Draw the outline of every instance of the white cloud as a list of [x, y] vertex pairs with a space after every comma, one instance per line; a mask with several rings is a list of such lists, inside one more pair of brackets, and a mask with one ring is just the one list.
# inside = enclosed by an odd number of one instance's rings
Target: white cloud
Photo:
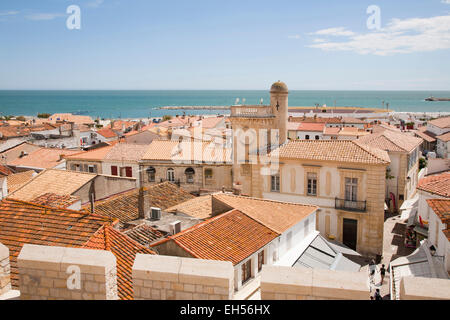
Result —
[[442, 0], [441, 2], [445, 4], [450, 4], [450, 0]]
[[[419, 52], [434, 51], [444, 49], [450, 49], [450, 15], [426, 18], [396, 19], [391, 20], [386, 27], [378, 31], [363, 33], [356, 33], [349, 31], [346, 39], [339, 41], [333, 39], [320, 43], [311, 44], [307, 47], [322, 49], [328, 51], [352, 51], [361, 54], [371, 54], [383, 56], [389, 55]], [[314, 35], [319, 34], [331, 36], [342, 35], [346, 32], [345, 28], [331, 28], [312, 33]]]
[[5, 12], [0, 12], [0, 16], [7, 16], [16, 15], [20, 12], [18, 11], [7, 11]]
[[104, 0], [94, 0], [90, 2], [86, 5], [89, 7], [97, 8], [103, 4]]
[[351, 31], [347, 30], [343, 27], [338, 27], [336, 28], [331, 28], [320, 30], [316, 32], [312, 33], [309, 34], [312, 35], [317, 35], [338, 36], [351, 36], [355, 35], [355, 33]]
[[56, 13], [36, 13], [28, 15], [25, 18], [29, 20], [38, 21], [45, 21], [52, 20], [59, 17], [63, 17], [65, 16], [64, 14]]

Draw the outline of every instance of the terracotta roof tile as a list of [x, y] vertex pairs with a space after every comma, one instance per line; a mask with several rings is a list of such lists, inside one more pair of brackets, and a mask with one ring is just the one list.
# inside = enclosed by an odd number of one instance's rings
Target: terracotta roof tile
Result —
[[97, 215], [92, 215], [72, 210], [51, 208], [31, 203], [9, 199], [4, 199], [0, 204], [0, 242], [7, 246], [10, 251], [11, 275], [12, 284], [16, 289], [18, 285], [18, 276], [17, 257], [24, 243], [40, 245], [71, 247], [79, 247], [86, 243], [95, 232], [102, 226], [107, 223], [111, 223], [111, 219]]
[[418, 184], [417, 189], [441, 196], [449, 198], [450, 196], [450, 171], [439, 174], [427, 176], [421, 179]]
[[106, 225], [101, 228], [82, 246], [83, 248], [103, 250], [111, 251], [116, 256], [118, 296], [122, 300], [133, 300], [133, 292], [132, 269], [136, 255], [137, 253], [146, 254], [155, 254], [155, 252], [143, 246], [126, 235], [114, 229], [113, 227]]
[[48, 120], [54, 123], [54, 122], [59, 121], [63, 121], [72, 122], [78, 124], [94, 124], [94, 122], [90, 116], [76, 115], [75, 115], [68, 113], [58, 113], [51, 116], [50, 116]]
[[[101, 215], [119, 219], [121, 223], [124, 223], [135, 220], [139, 218], [139, 209], [138, 205], [139, 189], [135, 189], [130, 191], [115, 195], [103, 200], [95, 201], [95, 213]], [[170, 182], [165, 182], [144, 188], [144, 200], [149, 202], [149, 207], [157, 207], [163, 209], [170, 207], [190, 199], [194, 198], [194, 196]], [[88, 210], [90, 210], [90, 204], [83, 207]]]
[[4, 165], [0, 165], [0, 175], [7, 176], [14, 174], [14, 171], [10, 168]]
[[11, 194], [17, 190], [32, 179], [34, 177], [33, 176], [37, 175], [35, 171], [31, 170], [27, 171], [13, 174], [8, 176], [7, 181], [8, 192]]
[[201, 124], [203, 128], [208, 129], [214, 128], [225, 118], [221, 117], [207, 117], [202, 120]]
[[130, 229], [128, 229], [122, 232], [132, 239], [144, 246], [147, 247], [152, 243], [161, 239], [165, 237], [167, 233], [164, 233], [152, 227], [145, 223], [140, 224]]
[[150, 146], [143, 158], [145, 160], [181, 161], [200, 161], [204, 162], [229, 163], [231, 160], [231, 148], [220, 148], [215, 146], [214, 143], [201, 141], [183, 141], [181, 142], [169, 140], [154, 140], [150, 145]]
[[302, 122], [297, 129], [297, 131], [310, 131], [319, 132], [323, 132], [323, 131], [325, 127], [325, 123], [312, 123]]
[[48, 169], [53, 168], [58, 165], [65, 161], [62, 157], [80, 153], [79, 149], [76, 151], [72, 150], [51, 148], [41, 148], [36, 150], [25, 156], [16, 159], [8, 163], [8, 165], [20, 167], [24, 167], [42, 169]]
[[149, 148], [149, 145], [144, 145], [124, 143], [117, 143], [104, 157], [105, 160], [117, 160], [138, 161], [142, 159], [142, 158]]
[[428, 123], [433, 125], [437, 127], [442, 129], [449, 128], [450, 128], [450, 117], [443, 117], [436, 119], [428, 122]]
[[114, 138], [119, 136], [110, 128], [103, 128], [97, 131], [96, 132], [96, 133], [106, 138]]
[[389, 130], [387, 130], [375, 134], [371, 134], [360, 138], [359, 142], [375, 148], [377, 148], [388, 151], [405, 152], [410, 152], [420, 145], [424, 141], [420, 138], [416, 138], [404, 133], [400, 133]]
[[212, 195], [205, 195], [188, 200], [179, 204], [166, 209], [167, 212], [174, 213], [182, 213], [198, 219], [206, 219], [212, 217]]
[[96, 177], [96, 174], [69, 171], [63, 170], [50, 169], [42, 172], [14, 192], [10, 194], [10, 197], [19, 200], [30, 201], [46, 193], [52, 193], [60, 195], [71, 195], [80, 188]]
[[338, 135], [339, 131], [340, 133], [341, 128], [339, 127], [326, 127], [324, 130], [324, 134], [327, 135]]
[[196, 258], [212, 260], [230, 261], [235, 265], [242, 261], [278, 237], [278, 234], [238, 210], [233, 210], [205, 221], [168, 238], [173, 241]]
[[[416, 135], [428, 142], [435, 142], [436, 140], [436, 135], [430, 132], [425, 130], [421, 130], [419, 129], [414, 132]], [[426, 130], [426, 127], [425, 128]]]
[[428, 199], [427, 202], [428, 204], [438, 216], [441, 220], [443, 224], [447, 224], [447, 229], [449, 229], [450, 227], [450, 199]]
[[386, 164], [390, 162], [390, 159], [386, 151], [366, 146], [361, 144], [356, 141], [338, 140], [297, 140], [295, 141], [291, 141], [278, 149], [280, 159], [294, 159], [317, 160], [344, 162], [360, 163], [367, 164]]
[[113, 147], [113, 146], [108, 145], [100, 148], [81, 153], [77, 153], [77, 154], [65, 156], [65, 159], [70, 160], [103, 160], [105, 157]]
[[450, 141], [450, 132], [448, 132], [444, 134], [436, 137], [436, 139], [438, 139], [444, 142], [446, 142]]
[[44, 194], [39, 196], [31, 201], [32, 202], [41, 205], [54, 208], [66, 208], [70, 206], [76, 202], [80, 200], [80, 198], [75, 196], [69, 195], [60, 195], [52, 193], [46, 193]]
[[265, 226], [280, 234], [281, 234], [301, 221], [317, 210], [318, 206], [284, 202], [254, 198], [239, 196], [221, 193], [213, 194], [214, 199], [219, 201], [229, 207], [238, 210], [259, 222]]

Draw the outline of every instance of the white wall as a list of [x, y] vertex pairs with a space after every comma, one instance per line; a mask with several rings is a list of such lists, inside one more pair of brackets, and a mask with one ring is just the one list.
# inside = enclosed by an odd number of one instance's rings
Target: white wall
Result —
[[[429, 241], [436, 247], [436, 255], [444, 257], [444, 261], [447, 271], [450, 272], [450, 243], [446, 236], [443, 232], [446, 228], [445, 224], [443, 224], [439, 217], [438, 217], [430, 207], [430, 216], [428, 237]], [[436, 235], [436, 229], [440, 230]]]

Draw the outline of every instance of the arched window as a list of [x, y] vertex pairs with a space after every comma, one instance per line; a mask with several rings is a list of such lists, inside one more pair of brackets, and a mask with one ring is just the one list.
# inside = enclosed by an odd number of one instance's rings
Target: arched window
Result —
[[307, 134], [305, 137], [306, 140], [309, 140], [310, 138], [309, 134], [308, 136]]
[[174, 182], [175, 180], [174, 174], [174, 170], [173, 168], [169, 168], [167, 171], [167, 180], [171, 182]]
[[319, 140], [319, 135], [316, 135], [315, 138], [315, 140]]
[[190, 167], [185, 170], [186, 180], [187, 183], [194, 183], [194, 179], [195, 171], [193, 168]]
[[155, 182], [156, 171], [154, 167], [150, 167], [146, 170], [148, 177], [148, 182]]

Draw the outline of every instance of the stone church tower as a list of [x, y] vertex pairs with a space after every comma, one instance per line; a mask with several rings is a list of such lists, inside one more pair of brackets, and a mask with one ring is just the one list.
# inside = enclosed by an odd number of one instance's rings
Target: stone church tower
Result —
[[233, 133], [233, 184], [235, 188], [241, 189], [242, 194], [258, 197], [262, 197], [261, 192], [263, 179], [260, 172], [261, 166], [258, 151], [274, 142], [271, 137], [277, 137], [278, 144], [284, 144], [287, 140], [288, 134], [287, 130], [288, 112], [288, 89], [285, 83], [278, 81], [273, 84], [270, 90], [270, 105], [236, 105], [231, 107], [231, 113], [230, 117]]

